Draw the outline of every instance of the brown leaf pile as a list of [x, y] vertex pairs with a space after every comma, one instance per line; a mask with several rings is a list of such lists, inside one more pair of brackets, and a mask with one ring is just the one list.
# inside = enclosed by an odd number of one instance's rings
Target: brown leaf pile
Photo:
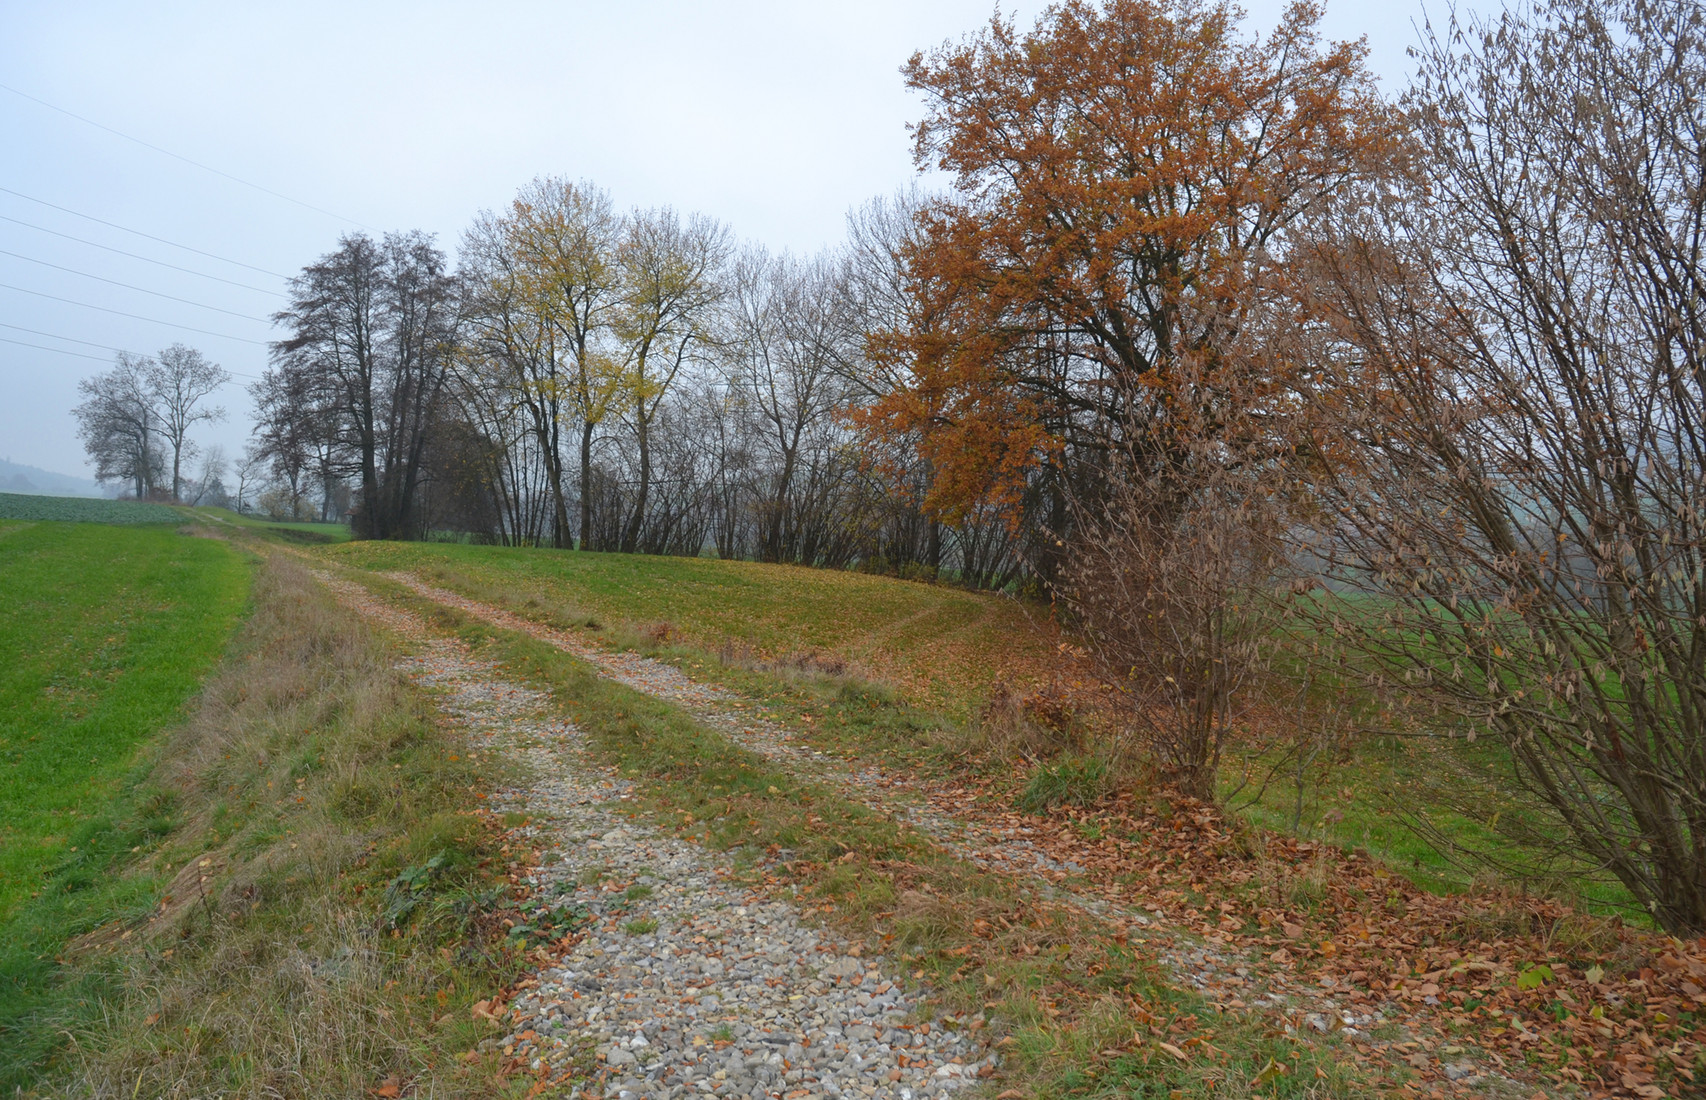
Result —
[[1361, 854], [1231, 825], [1212, 808], [1183, 798], [1121, 794], [1084, 809], [1060, 809], [1044, 819], [1003, 810], [1014, 802], [1007, 784], [935, 786], [929, 796], [938, 808], [975, 823], [974, 833], [993, 841], [1020, 836], [1055, 860], [1080, 865], [1095, 891], [1112, 901], [1158, 914], [1158, 922], [1194, 931], [1250, 969], [1248, 981], [1216, 968], [1209, 995], [1228, 1008], [1244, 1008], [1251, 984], [1291, 995], [1306, 1005], [1328, 994], [1364, 1013], [1396, 1007], [1392, 1019], [1411, 1033], [1409, 1041], [1355, 1041], [1355, 1049], [1375, 1062], [1406, 1061], [1425, 1080], [1440, 1078], [1454, 1038], [1477, 1046], [1506, 1074], [1583, 1087], [1589, 1095], [1657, 1098], [1701, 1093], [1706, 1079], [1706, 940], [1683, 941], [1578, 912], [1552, 899], [1484, 891], [1448, 896], [1430, 894]]

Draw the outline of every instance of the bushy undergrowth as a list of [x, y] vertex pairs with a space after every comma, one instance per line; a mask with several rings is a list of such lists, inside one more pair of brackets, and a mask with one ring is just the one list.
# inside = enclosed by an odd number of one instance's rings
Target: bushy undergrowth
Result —
[[[261, 565], [254, 589], [254, 611], [233, 657], [208, 684], [196, 713], [168, 742], [138, 802], [170, 818], [164, 842], [140, 857], [135, 872], [173, 879], [149, 920], [103, 930], [77, 945], [67, 971], [106, 970], [118, 990], [95, 1023], [79, 1022], [62, 1057], [42, 1071], [40, 1093], [104, 1096], [359, 1097], [391, 1077], [424, 1096], [493, 1095], [499, 1092], [471, 1066], [441, 1054], [470, 1047], [479, 1036], [466, 1006], [512, 978], [522, 960], [507, 944], [493, 911], [509, 903], [495, 825], [469, 811], [493, 779], [436, 725], [428, 703], [400, 677], [385, 646], [319, 589], [299, 565], [275, 555]], [[399, 879], [409, 882], [409, 906], [386, 905]]]

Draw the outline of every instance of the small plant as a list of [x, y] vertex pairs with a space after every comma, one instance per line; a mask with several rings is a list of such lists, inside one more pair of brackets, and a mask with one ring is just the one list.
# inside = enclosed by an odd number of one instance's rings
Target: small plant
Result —
[[1025, 812], [1039, 814], [1061, 805], [1086, 806], [1098, 800], [1109, 788], [1109, 773], [1106, 763], [1093, 757], [1067, 756], [1052, 764], [1038, 767], [1018, 801], [1019, 808]]
[[623, 927], [628, 934], [636, 936], [649, 934], [656, 931], [658, 927], [658, 920], [651, 918], [641, 918], [627, 922]]
[[400, 928], [428, 896], [431, 886], [445, 864], [445, 853], [438, 853], [422, 864], [404, 869], [388, 885], [385, 893], [383, 918], [385, 926], [392, 929]]
[[709, 1036], [714, 1042], [723, 1043], [732, 1042], [734, 1037], [731, 1026], [727, 1024], [720, 1024], [709, 1032]]
[[624, 892], [624, 899], [630, 903], [651, 897], [654, 891], [651, 885], [635, 884], [628, 887]]
[[524, 948], [530, 936], [542, 942], [566, 936], [592, 922], [594, 916], [586, 906], [578, 902], [569, 902], [559, 906], [542, 908], [526, 921], [509, 928], [508, 938]]

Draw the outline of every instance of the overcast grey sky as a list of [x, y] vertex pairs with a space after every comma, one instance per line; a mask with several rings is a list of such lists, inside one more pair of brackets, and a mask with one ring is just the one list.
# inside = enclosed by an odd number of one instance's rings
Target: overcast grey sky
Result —
[[[552, 174], [594, 180], [622, 206], [668, 204], [721, 218], [743, 239], [808, 253], [838, 241], [848, 209], [913, 179], [906, 123], [920, 112], [896, 71], [908, 56], [985, 25], [994, 9], [988, 0], [862, 0], [856, 3], [366, 3], [0, 3], [0, 85], [0, 149], [0, 342], [0, 394], [0, 456], [69, 474], [89, 474], [71, 415], [78, 380], [110, 366], [112, 347], [147, 353], [182, 339], [240, 376], [221, 396], [232, 418], [198, 437], [236, 454], [250, 429], [246, 380], [261, 373], [284, 277], [331, 249], [343, 231], [425, 228], [450, 252], [476, 210], [501, 206], [531, 177]], [[1326, 27], [1333, 38], [1368, 37], [1372, 66], [1390, 92], [1403, 86], [1421, 2], [1329, 3]], [[192, 166], [27, 99], [21, 93], [318, 209], [314, 210]], [[1280, 0], [1246, 0], [1251, 28], [1276, 22]], [[1027, 26], [1043, 3], [1004, 3]]]

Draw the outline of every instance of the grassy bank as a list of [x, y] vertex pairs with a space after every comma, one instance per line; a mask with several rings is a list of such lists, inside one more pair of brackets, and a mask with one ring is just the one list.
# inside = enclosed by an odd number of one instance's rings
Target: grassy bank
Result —
[[[457, 1058], [484, 1034], [467, 1007], [510, 981], [526, 962], [501, 925], [518, 901], [498, 825], [477, 811], [482, 793], [503, 779], [493, 762], [471, 763], [426, 699], [394, 670], [395, 651], [332, 601], [296, 562], [275, 555], [256, 564], [250, 614], [188, 711], [150, 715], [154, 737], [141, 736], [133, 765], [99, 793], [99, 816], [85, 803], [39, 894], [18, 905], [7, 931], [9, 944], [25, 933], [37, 939], [0, 1043], [0, 1092], [32, 1095], [345, 1097], [407, 1087], [440, 1097], [507, 1095], [486, 1062]], [[222, 541], [184, 538], [203, 553], [222, 557], [245, 577], [241, 556]], [[74, 532], [58, 534], [46, 557], [64, 569]], [[66, 627], [63, 610], [40, 628], [51, 638]]]
[[[1049, 755], [1076, 738], [1037, 726], [1057, 704], [1071, 727], [1072, 693], [1090, 678], [1062, 646], [1065, 639], [1042, 607], [985, 594], [882, 577], [749, 563], [481, 546], [364, 542], [318, 550], [334, 562], [380, 571], [400, 570], [549, 625], [594, 628], [594, 638], [673, 662], [694, 678], [722, 683], [773, 710], [827, 751], [878, 757], [893, 765], [939, 769], [959, 766], [969, 753], [985, 752], [983, 764], [1026, 784], [1034, 768], [1024, 754]], [[1514, 864], [1532, 856], [1489, 827], [1523, 813], [1499, 783], [1500, 747], [1386, 738], [1326, 745], [1298, 774], [1294, 759], [1261, 745], [1233, 744], [1223, 769], [1222, 793], [1236, 813], [1258, 826], [1367, 852], [1431, 891], [1456, 892], [1489, 878], [1486, 869], [1459, 859], [1412, 828], [1414, 812], [1422, 811], [1447, 838], [1506, 853]], [[1628, 897], [1618, 885], [1564, 866], [1540, 888], [1587, 904], [1621, 907]], [[993, 693], [1011, 702], [1040, 687], [1038, 714], [1008, 706], [988, 724], [982, 709]], [[1479, 818], [1462, 812], [1466, 802], [1485, 809]], [[1082, 748], [1094, 751], [1094, 736], [1077, 736]]]
[[230, 527], [242, 529], [244, 533], [276, 538], [283, 542], [309, 545], [350, 541], [351, 533], [348, 524], [273, 520], [253, 513], [241, 514], [227, 508], [199, 506], [185, 510], [190, 516], [215, 528]]
[[879, 576], [748, 562], [457, 545], [362, 542], [331, 550], [333, 559], [370, 570], [411, 570], [473, 597], [565, 622], [627, 625], [690, 644], [703, 651], [845, 669], [895, 688], [915, 702], [961, 717], [971, 712], [998, 680], [1020, 688], [1046, 681], [1058, 667], [1057, 635], [1046, 608], [948, 586], [900, 582]]
[[[520, 678], [549, 691], [558, 706], [588, 734], [594, 753], [638, 780], [642, 803], [661, 827], [733, 854], [740, 867], [762, 853], [789, 852], [784, 888], [838, 929], [900, 959], [914, 979], [927, 982], [942, 995], [940, 1026], [981, 1028], [993, 1017], [1011, 1029], [1003, 1047], [1010, 1066], [1000, 1084], [1030, 1097], [1348, 1097], [1368, 1094], [1370, 1071], [1335, 1056], [1335, 1040], [1289, 1037], [1257, 1019], [1224, 1013], [1169, 983], [1139, 944], [1129, 943], [1083, 913], [1057, 906], [1012, 879], [982, 871], [935, 848], [926, 839], [823, 785], [803, 779], [739, 747], [671, 705], [599, 677], [592, 668], [556, 648], [414, 597], [399, 586], [368, 580], [376, 590], [452, 632]], [[1184, 1060], [1164, 1052], [1163, 1043], [1197, 1052]]]

